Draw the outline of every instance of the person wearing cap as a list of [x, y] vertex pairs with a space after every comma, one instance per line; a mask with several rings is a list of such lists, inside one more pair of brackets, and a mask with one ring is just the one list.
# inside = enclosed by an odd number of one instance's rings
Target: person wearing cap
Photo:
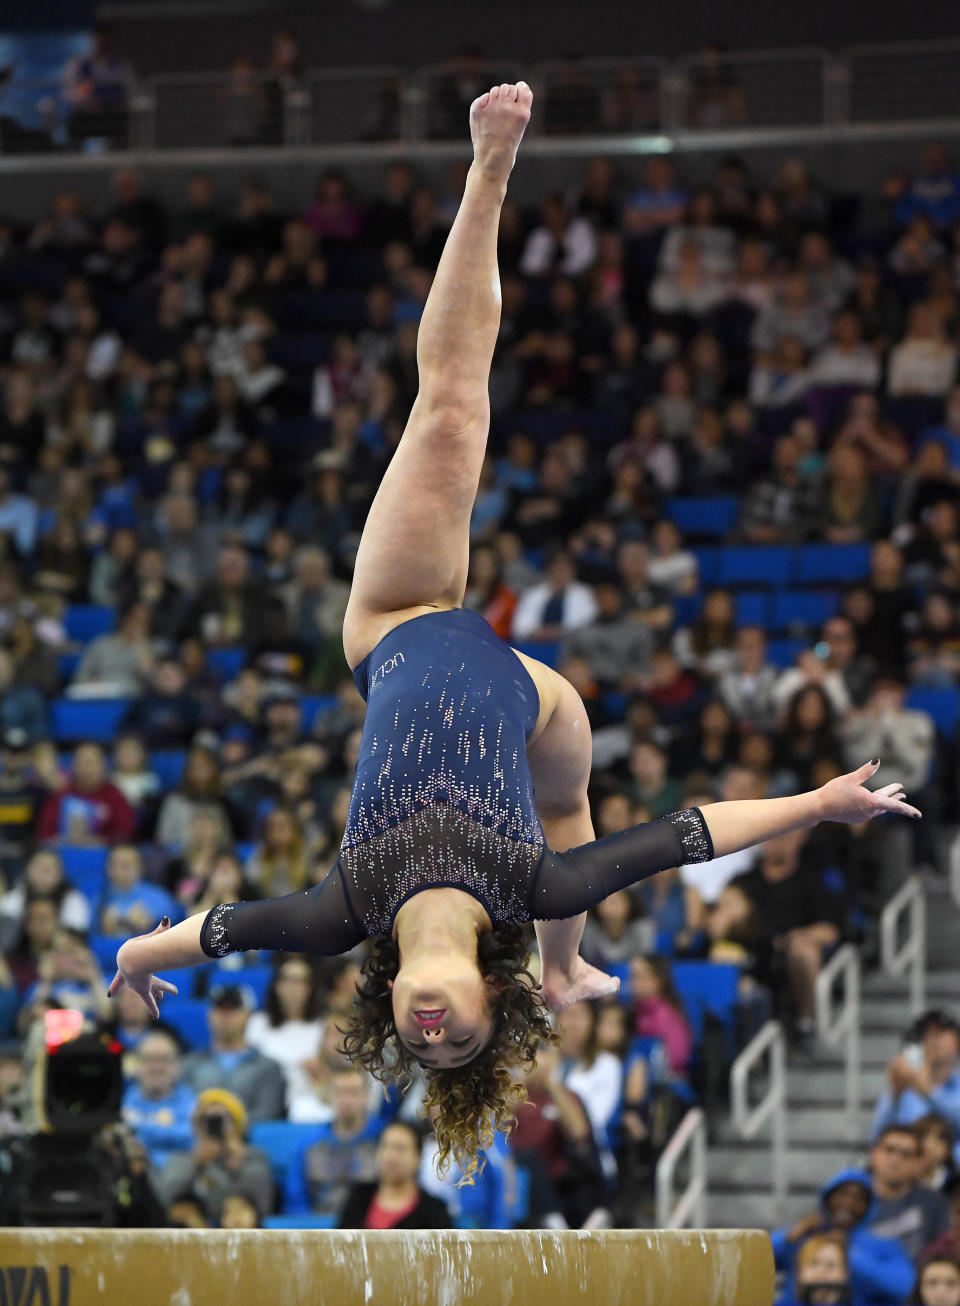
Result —
[[199, 1200], [212, 1225], [219, 1223], [224, 1201], [228, 1195], [239, 1191], [248, 1196], [261, 1216], [273, 1210], [275, 1191], [269, 1158], [261, 1149], [251, 1146], [246, 1140], [249, 1117], [238, 1095], [222, 1088], [209, 1088], [198, 1095], [192, 1112], [193, 1144], [192, 1149], [173, 1153], [154, 1180], [156, 1192], [166, 1208], [187, 1195]]
[[32, 846], [37, 817], [45, 796], [45, 791], [30, 772], [31, 740], [26, 730], [19, 726], [6, 728], [0, 737], [0, 867], [8, 880], [17, 877]]
[[915, 1025], [916, 1041], [911, 1041], [888, 1066], [890, 1088], [883, 1093], [876, 1106], [871, 1136], [874, 1140], [884, 1128], [894, 1124], [908, 1124], [931, 1112], [937, 1112], [948, 1120], [956, 1132], [960, 1134], [960, 1025], [945, 1011], [928, 1011]]
[[242, 984], [216, 985], [211, 991], [208, 1015], [211, 1043], [209, 1051], [195, 1050], [184, 1059], [184, 1081], [199, 1093], [209, 1088], [229, 1086], [243, 1104], [251, 1122], [284, 1118], [285, 1080], [283, 1070], [277, 1063], [248, 1044], [245, 1035], [249, 1017], [256, 1005], [252, 992]]

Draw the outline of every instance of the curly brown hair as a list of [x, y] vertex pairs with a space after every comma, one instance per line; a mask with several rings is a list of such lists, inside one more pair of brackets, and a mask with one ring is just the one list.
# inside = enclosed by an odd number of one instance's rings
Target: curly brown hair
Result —
[[[503, 924], [478, 935], [478, 965], [495, 1000], [495, 1028], [492, 1037], [478, 1055], [466, 1065], [448, 1069], [422, 1067], [427, 1088], [423, 1104], [425, 1113], [436, 1107], [434, 1126], [438, 1147], [437, 1165], [442, 1174], [452, 1158], [464, 1171], [459, 1183], [472, 1184], [479, 1167], [478, 1150], [492, 1145], [496, 1130], [509, 1131], [515, 1121], [513, 1108], [526, 1100], [526, 1091], [515, 1071], [533, 1065], [540, 1042], [558, 1043], [539, 984], [527, 968], [530, 954], [525, 930], [519, 925]], [[344, 1034], [342, 1051], [351, 1061], [381, 1081], [409, 1086], [418, 1060], [399, 1038], [394, 1018], [390, 982], [399, 969], [399, 949], [394, 939], [371, 939], [370, 950], [362, 966], [355, 1004]]]

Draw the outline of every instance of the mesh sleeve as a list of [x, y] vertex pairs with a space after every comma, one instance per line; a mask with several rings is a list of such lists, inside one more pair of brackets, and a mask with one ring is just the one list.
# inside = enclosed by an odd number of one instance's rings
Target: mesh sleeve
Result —
[[700, 810], [693, 807], [620, 832], [563, 853], [546, 851], [531, 896], [530, 908], [533, 919], [562, 919], [577, 915], [620, 889], [626, 888], [660, 871], [676, 866], [711, 860], [714, 855], [712, 840]]
[[207, 956], [218, 958], [233, 952], [260, 949], [313, 953], [320, 955], [336, 955], [350, 950], [365, 937], [365, 932], [356, 919], [346, 895], [338, 865], [318, 885], [278, 898], [259, 902], [218, 904], [208, 912], [201, 927], [200, 946]]

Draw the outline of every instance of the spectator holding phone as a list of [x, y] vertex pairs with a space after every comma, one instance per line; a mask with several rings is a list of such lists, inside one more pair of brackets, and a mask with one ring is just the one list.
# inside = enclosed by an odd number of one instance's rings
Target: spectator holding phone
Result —
[[931, 1010], [921, 1017], [911, 1032], [913, 1036], [888, 1067], [890, 1087], [881, 1097], [876, 1108], [871, 1136], [875, 1138], [885, 1128], [893, 1124], [909, 1124], [933, 1111], [946, 1118], [956, 1132], [960, 1132], [960, 1026], [947, 1012]]
[[225, 1089], [211, 1087], [198, 1095], [192, 1115], [193, 1133], [193, 1149], [173, 1153], [155, 1180], [156, 1191], [167, 1208], [189, 1195], [200, 1202], [211, 1224], [219, 1224], [227, 1195], [241, 1191], [253, 1202], [261, 1216], [273, 1209], [274, 1189], [269, 1159], [263, 1151], [246, 1143], [248, 1121], [247, 1112], [239, 1098]]

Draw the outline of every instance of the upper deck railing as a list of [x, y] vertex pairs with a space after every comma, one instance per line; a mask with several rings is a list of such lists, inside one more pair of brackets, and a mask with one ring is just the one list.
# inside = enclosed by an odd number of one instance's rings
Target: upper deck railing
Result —
[[537, 93], [538, 111], [531, 126], [531, 135], [564, 151], [603, 139], [612, 149], [650, 150], [758, 142], [771, 144], [960, 129], [960, 40], [853, 46], [839, 52], [813, 48], [698, 54], [674, 61], [630, 57], [547, 62], [524, 67], [512, 59], [487, 62], [466, 72], [448, 64], [407, 70], [396, 67], [316, 68], [295, 79], [248, 71], [164, 74], [142, 80], [123, 103], [101, 117], [79, 113], [65, 102], [57, 82], [20, 82], [15, 74], [0, 89], [0, 151], [5, 153], [232, 150], [345, 146], [467, 145], [464, 130], [466, 109], [474, 95], [492, 83], [525, 76]]

